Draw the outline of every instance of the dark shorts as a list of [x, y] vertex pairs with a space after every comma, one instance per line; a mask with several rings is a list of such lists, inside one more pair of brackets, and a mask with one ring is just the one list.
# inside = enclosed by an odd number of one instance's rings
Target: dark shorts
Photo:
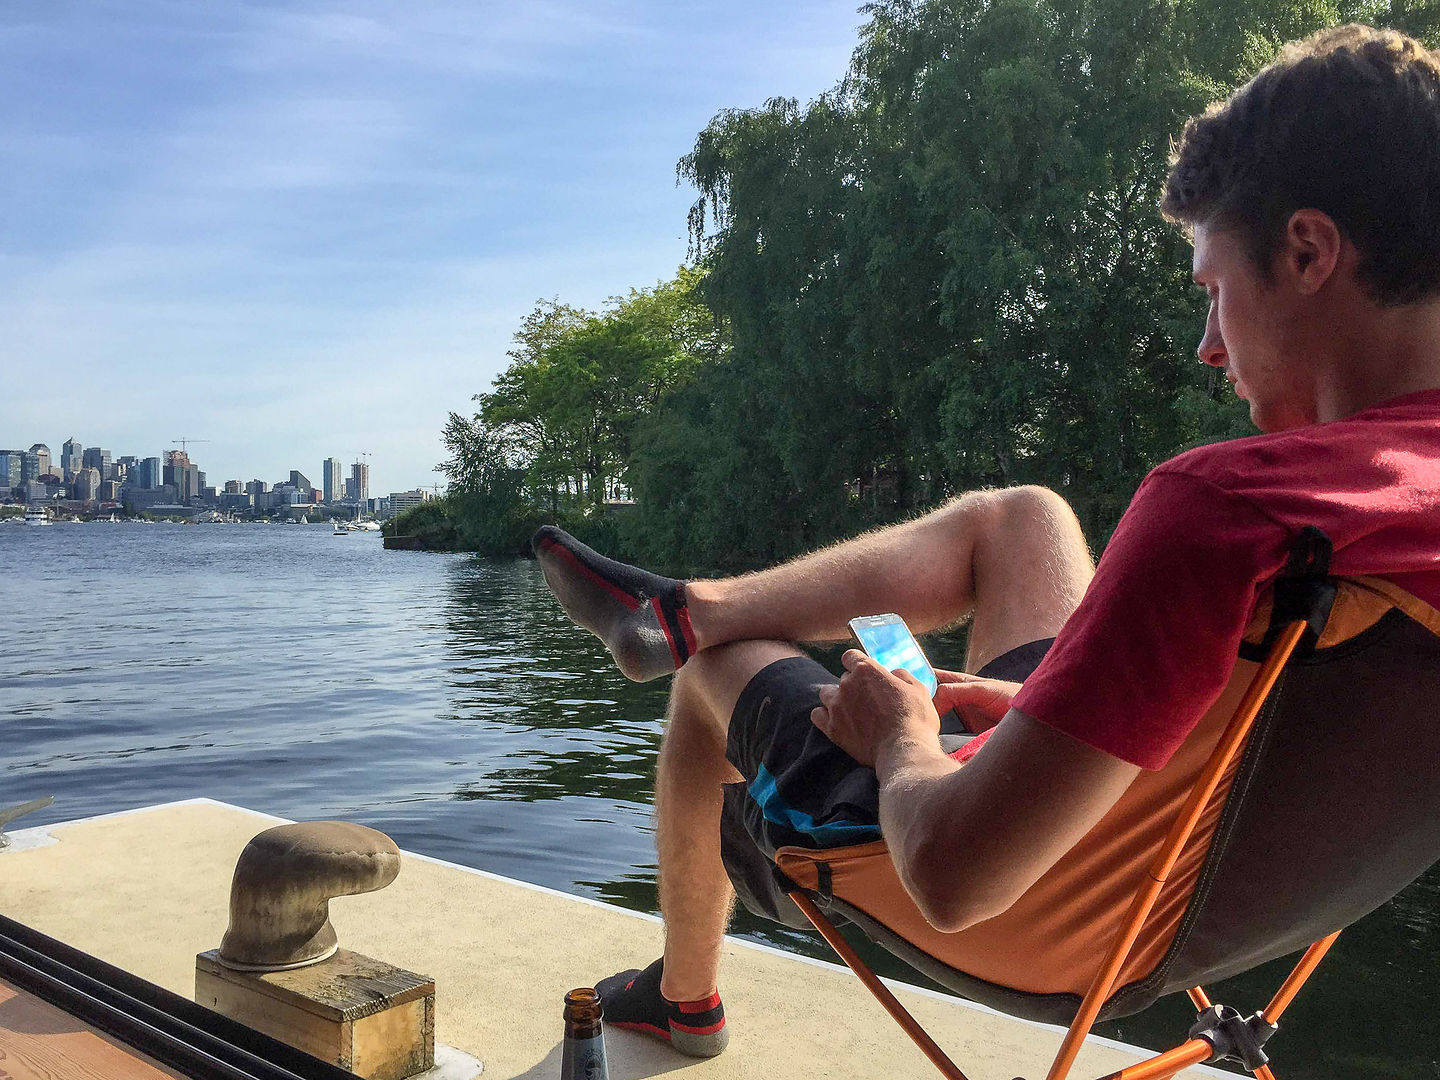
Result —
[[[741, 902], [756, 915], [798, 927], [810, 925], [786, 895], [786, 885], [772, 861], [776, 849], [787, 846], [831, 848], [879, 840], [877, 779], [873, 770], [856, 762], [810, 722], [810, 714], [819, 705], [818, 688], [839, 683], [838, 678], [810, 657], [790, 657], [770, 664], [753, 677], [738, 698], [729, 728], [727, 757], [745, 779], [726, 788], [722, 818], [722, 856]], [[1044, 639], [1019, 646], [987, 663], [977, 675], [1022, 682], [1039, 664], [1054, 639]], [[968, 735], [953, 713], [942, 724], [942, 740], [950, 750]]]

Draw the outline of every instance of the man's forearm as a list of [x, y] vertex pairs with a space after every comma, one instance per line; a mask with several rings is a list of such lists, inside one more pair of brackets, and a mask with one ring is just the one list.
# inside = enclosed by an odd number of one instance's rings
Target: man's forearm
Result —
[[957, 923], [973, 921], [965, 919], [966, 899], [955, 886], [954, 873], [958, 859], [956, 823], [954, 819], [960, 765], [943, 753], [934, 737], [918, 738], [903, 736], [886, 745], [875, 761], [879, 788], [879, 815], [881, 828], [900, 879], [926, 919], [941, 930], [961, 929]]
[[911, 731], [898, 736], [876, 753], [880, 823], [902, 882], [927, 920], [938, 929], [952, 932], [999, 915], [1013, 904], [1112, 808], [1141, 769], [1093, 748], [1012, 708], [979, 753], [962, 767], [944, 755], [933, 735], [923, 740]]

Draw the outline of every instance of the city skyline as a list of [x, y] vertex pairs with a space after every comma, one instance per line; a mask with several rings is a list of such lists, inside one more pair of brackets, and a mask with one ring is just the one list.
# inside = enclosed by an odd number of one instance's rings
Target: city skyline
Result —
[[[87, 442], [77, 434], [73, 433], [54, 445], [43, 438], [0, 436], [0, 451], [27, 451], [37, 445], [45, 446], [49, 451], [49, 463], [54, 474], [64, 476], [66, 471], [72, 471], [64, 457], [66, 449], [74, 442], [80, 446], [82, 467], [91, 464], [86, 457], [93, 451], [105, 453], [115, 462], [128, 457], [142, 462], [148, 459], [162, 460], [178, 448], [183, 453], [187, 452], [179, 439], [155, 453], [132, 453], [130, 448], [118, 449], [114, 446]], [[275, 480], [258, 473], [228, 473], [224, 475], [207, 468], [203, 470], [211, 486], [223, 489], [225, 483], [236, 480], [243, 484], [262, 479], [268, 484], [285, 483], [285, 477], [293, 471], [304, 473], [308, 478], [312, 473], [322, 479], [312, 485], [318, 490], [325, 490], [326, 464], [333, 459], [342, 463], [344, 475], [341, 481], [349, 477], [352, 466], [363, 465], [366, 471], [370, 491], [418, 489], [443, 490], [446, 485], [442, 475], [435, 474], [430, 483], [386, 486], [376, 483], [373, 465], [370, 461], [350, 460], [343, 454], [330, 454], [321, 460], [319, 467], [308, 471], [293, 464], [276, 472], [282, 477]], [[205, 439], [185, 439], [186, 445], [198, 445], [211, 442]], [[188, 455], [197, 466], [202, 452], [195, 452]], [[367, 451], [361, 451], [367, 458], [373, 456]]]
[[0, 400], [0, 432], [32, 431], [37, 418], [66, 418], [67, 430], [41, 423], [56, 442], [85, 431], [100, 445], [154, 454], [181, 436], [202, 436], [210, 474], [280, 476], [299, 463], [370, 450], [379, 489], [433, 485], [447, 413], [472, 411], [472, 395], [488, 390], [524, 317], [544, 297], [595, 310], [609, 297], [671, 277], [687, 256], [686, 215], [697, 193], [676, 183], [675, 166], [717, 112], [758, 106], [776, 95], [811, 100], [843, 77], [862, 20], [855, 0], [665, 4], [635, 0], [561, 0], [541, 5], [463, 5], [437, 0], [395, 6], [372, 0], [321, 0], [303, 5], [201, 5], [139, 0], [114, 8], [61, 1], [0, 9], [0, 148], [23, 167], [7, 175], [7, 234], [0, 270], [0, 366], [16, 383]]

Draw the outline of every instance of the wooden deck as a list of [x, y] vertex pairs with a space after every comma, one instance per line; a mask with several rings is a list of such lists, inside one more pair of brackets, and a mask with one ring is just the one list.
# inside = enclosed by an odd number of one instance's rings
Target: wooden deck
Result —
[[7, 1080], [165, 1080], [170, 1077], [183, 1080], [183, 1076], [32, 995], [0, 980], [0, 1076]]
[[[436, 979], [436, 1039], [484, 1061], [484, 1079], [548, 1080], [560, 1070], [561, 1001], [566, 990], [628, 966], [643, 966], [660, 953], [661, 927], [652, 917], [407, 853], [397, 882], [380, 892], [335, 900], [330, 911], [342, 945]], [[196, 953], [216, 947], [227, 924], [229, 887], [236, 859], [248, 838], [278, 820], [206, 799], [19, 832], [15, 849], [0, 855], [0, 912], [186, 997], [194, 991]], [[847, 970], [732, 939], [726, 943], [721, 977], [733, 1030], [729, 1051], [707, 1062], [685, 1059], [659, 1043], [622, 1031], [606, 1032], [611, 1080], [683, 1075], [689, 1080], [793, 1080], [883, 1076], [890, 1080], [933, 1080], [934, 1070]], [[973, 1080], [1043, 1076], [1062, 1034], [1057, 1028], [1018, 1021], [943, 995], [895, 984], [898, 994]], [[1138, 1052], [1108, 1040], [1090, 1039], [1073, 1074], [1076, 1080], [1096, 1077], [1135, 1060]], [[20, 1072], [0, 1059], [0, 1070], [23, 1078], [167, 1076], [166, 1072]], [[1200, 1067], [1185, 1077], [1234, 1075]], [[79, 1030], [67, 1017], [60, 1031]]]

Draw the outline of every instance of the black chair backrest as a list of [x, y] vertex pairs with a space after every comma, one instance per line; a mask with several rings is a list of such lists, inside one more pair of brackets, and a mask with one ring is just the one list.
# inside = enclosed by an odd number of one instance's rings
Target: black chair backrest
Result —
[[1294, 657], [1257, 719], [1197, 886], [1172, 945], [1155, 973], [1113, 995], [1103, 1016], [1133, 1013], [1164, 994], [1217, 981], [1303, 948], [1378, 908], [1440, 860], [1440, 637], [1422, 621], [1394, 607], [1377, 622], [1347, 640]]

